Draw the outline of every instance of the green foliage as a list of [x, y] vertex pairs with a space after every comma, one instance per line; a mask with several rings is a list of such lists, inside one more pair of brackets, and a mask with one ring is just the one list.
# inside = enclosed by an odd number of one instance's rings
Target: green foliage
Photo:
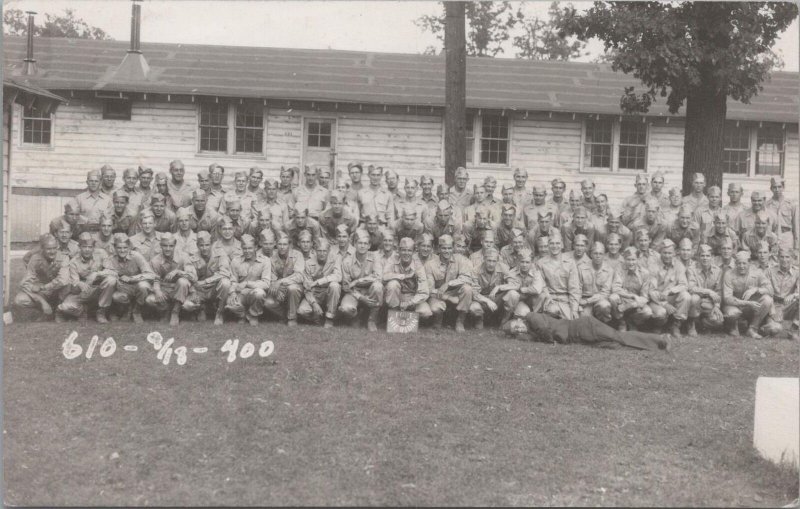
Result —
[[[559, 8], [556, 2], [551, 3], [547, 21], [536, 17], [528, 18], [524, 11], [524, 2], [514, 11], [512, 6], [508, 1], [500, 2], [482, 1], [484, 2], [466, 2], [465, 15], [468, 24], [466, 36], [467, 54], [471, 56], [486, 56], [493, 57], [505, 52], [504, 47], [511, 38], [513, 48], [517, 49], [516, 57], [540, 60], [566, 60], [580, 55], [585, 43], [576, 40], [568, 41], [557, 34], [557, 27], [567, 10]], [[415, 20], [415, 24], [424, 30], [430, 32], [443, 42], [445, 17], [443, 9], [441, 14], [437, 16], [425, 15]], [[437, 54], [436, 48], [429, 46], [424, 54]]]
[[[76, 18], [73, 9], [66, 8], [63, 15], [45, 13], [45, 20], [43, 24], [37, 23], [34, 29], [34, 36], [75, 38], [86, 39], [99, 39], [110, 40], [111, 38], [104, 30], [90, 25], [80, 18]], [[27, 35], [27, 17], [24, 12], [18, 9], [9, 9], [3, 14], [4, 33], [8, 35]]]
[[613, 69], [631, 74], [642, 81], [647, 90], [639, 96], [627, 88], [620, 104], [625, 112], [646, 112], [658, 95], [666, 97], [670, 113], [676, 113], [690, 94], [698, 89], [713, 90], [747, 104], [762, 88], [762, 83], [780, 60], [771, 49], [777, 38], [799, 14], [796, 3], [780, 2], [595, 2], [593, 7], [581, 15], [572, 7], [559, 22], [561, 34], [577, 36], [583, 42], [595, 37], [603, 41]]

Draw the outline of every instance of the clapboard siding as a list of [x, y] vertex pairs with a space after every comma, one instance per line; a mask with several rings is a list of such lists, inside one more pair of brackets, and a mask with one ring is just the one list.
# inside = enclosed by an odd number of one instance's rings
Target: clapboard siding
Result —
[[9, 268], [10, 246], [9, 211], [10, 207], [9, 198], [10, 144], [10, 138], [9, 131], [11, 116], [11, 105], [3, 104], [2, 144], [2, 165], [3, 173], [2, 177], [3, 187], [2, 217], [3, 225], [3, 250], [2, 254], [3, 262], [3, 303], [4, 307], [8, 305], [9, 301]]

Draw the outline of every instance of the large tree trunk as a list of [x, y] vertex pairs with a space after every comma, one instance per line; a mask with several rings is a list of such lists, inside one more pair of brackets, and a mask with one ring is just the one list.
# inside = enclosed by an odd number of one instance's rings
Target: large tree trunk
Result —
[[444, 2], [446, 11], [445, 24], [445, 40], [444, 44], [446, 60], [445, 108], [445, 181], [448, 186], [453, 186], [456, 168], [466, 164], [466, 144], [465, 133], [466, 111], [465, 101], [466, 97], [466, 50], [465, 27], [465, 2], [456, 1], [452, 2]]
[[722, 188], [722, 176], [723, 135], [726, 113], [726, 94], [718, 90], [717, 86], [706, 86], [692, 90], [688, 95], [686, 105], [686, 121], [684, 143], [684, 157], [682, 187], [684, 195], [690, 193], [692, 188], [692, 175], [697, 172], [705, 174], [708, 187], [715, 185]]

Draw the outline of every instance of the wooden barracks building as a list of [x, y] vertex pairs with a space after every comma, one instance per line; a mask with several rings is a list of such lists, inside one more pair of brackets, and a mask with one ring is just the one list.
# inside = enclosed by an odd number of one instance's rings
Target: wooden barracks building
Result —
[[[109, 164], [116, 169], [120, 185], [122, 169], [143, 165], [164, 172], [172, 159], [181, 159], [187, 167], [187, 181], [196, 182], [194, 174], [214, 161], [226, 167], [226, 180], [236, 171], [258, 166], [276, 179], [281, 166], [327, 165], [346, 174], [347, 163], [356, 160], [397, 170], [401, 176], [433, 175], [438, 184], [444, 180], [444, 56], [343, 51], [148, 43], [139, 44], [138, 20], [134, 15], [132, 42], [41, 38], [33, 40], [35, 71], [25, 75], [26, 37], [4, 37], [5, 73], [22, 85], [38, 87], [65, 99], [57, 110], [19, 102], [11, 104], [9, 148], [11, 241], [30, 241], [46, 230], [49, 220], [62, 213], [62, 202], [84, 188], [87, 171]], [[634, 191], [634, 174], [664, 172], [667, 187], [680, 186], [683, 157], [684, 120], [681, 115], [670, 115], [662, 101], [645, 116], [621, 116], [619, 102], [624, 88], [638, 82], [601, 64], [482, 58], [467, 59], [468, 163], [472, 184], [491, 174], [501, 183], [511, 183], [513, 168], [527, 168], [530, 185], [561, 177], [572, 190], [583, 178], [592, 178], [614, 205]], [[784, 175], [789, 197], [798, 194], [798, 73], [776, 72], [749, 106], [730, 99], [725, 137], [725, 182], [740, 182], [746, 190], [769, 190], [769, 176]]]

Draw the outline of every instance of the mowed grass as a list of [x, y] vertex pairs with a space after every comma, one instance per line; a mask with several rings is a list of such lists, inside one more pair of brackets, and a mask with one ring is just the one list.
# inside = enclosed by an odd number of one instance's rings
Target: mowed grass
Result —
[[[4, 420], [5, 502], [14, 505], [511, 505], [772, 506], [788, 504], [798, 496], [797, 474], [759, 459], [752, 447], [754, 389], [757, 376], [797, 376], [798, 344], [785, 340], [737, 340], [716, 336], [681, 341], [674, 353], [597, 349], [576, 345], [547, 345], [506, 338], [494, 330], [391, 335], [352, 328], [287, 327], [272, 322], [257, 327], [188, 322], [174, 329], [162, 323], [92, 325], [17, 322], [4, 330]], [[65, 359], [60, 346], [72, 329], [80, 334], [76, 342], [85, 349], [92, 335], [114, 336], [118, 350], [108, 357]], [[208, 353], [189, 353], [186, 365], [163, 365], [145, 337], [156, 329], [179, 346], [208, 347]], [[276, 345], [272, 356], [227, 361], [220, 348], [229, 337], [256, 344], [269, 339]], [[138, 345], [138, 352], [123, 351], [122, 345]]]

